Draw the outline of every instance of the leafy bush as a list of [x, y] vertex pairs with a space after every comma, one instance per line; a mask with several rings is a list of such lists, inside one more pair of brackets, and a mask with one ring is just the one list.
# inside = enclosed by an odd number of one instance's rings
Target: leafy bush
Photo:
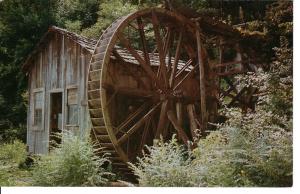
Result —
[[196, 158], [193, 162], [197, 165], [202, 167], [200, 173], [203, 178], [203, 184], [209, 186], [292, 186], [292, 143], [291, 122], [283, 118], [270, 113], [262, 109], [258, 109], [256, 113], [251, 113], [244, 115], [236, 110], [228, 110], [227, 114], [230, 118], [227, 123], [221, 126], [219, 131], [212, 132], [206, 139], [200, 140], [198, 148], [193, 152]]
[[18, 165], [25, 161], [27, 153], [26, 150], [26, 145], [20, 141], [19, 140], [15, 140], [12, 144], [7, 143], [2, 145], [0, 145], [0, 163], [1, 165], [10, 164], [14, 164]]
[[19, 169], [19, 165], [25, 162], [27, 153], [26, 150], [26, 145], [19, 141], [17, 140], [10, 144], [8, 143], [0, 145], [0, 186], [10, 186], [17, 185], [17, 179], [21, 179], [26, 173]]
[[136, 165], [130, 163], [130, 165], [138, 179], [140, 186], [156, 186], [154, 187], [179, 186], [181, 187], [186, 186], [194, 186], [196, 182], [199, 182], [199, 178], [190, 161], [189, 154], [185, 151], [183, 147], [178, 144], [174, 136], [170, 141], [165, 143], [161, 140], [159, 141], [155, 141], [153, 146], [146, 146], [146, 151], [150, 154], [144, 154], [142, 158], [138, 158], [138, 161]]
[[105, 156], [101, 157], [94, 155], [94, 149], [88, 140], [81, 140], [80, 137], [72, 135], [67, 133], [68, 134], [63, 134], [63, 143], [51, 151], [49, 155], [42, 156], [40, 160], [33, 170], [34, 185], [47, 186], [96, 186], [105, 185], [108, 181], [108, 179], [112, 174], [104, 169], [102, 166], [105, 162], [109, 162]]

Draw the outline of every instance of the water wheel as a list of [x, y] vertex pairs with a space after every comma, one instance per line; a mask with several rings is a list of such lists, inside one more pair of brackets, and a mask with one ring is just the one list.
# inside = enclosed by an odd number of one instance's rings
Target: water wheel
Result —
[[88, 104], [92, 126], [92, 133], [94, 137], [105, 150], [102, 152], [109, 153], [114, 169], [130, 173], [125, 162], [134, 162], [146, 144], [151, 145], [153, 140], [161, 137], [165, 140], [171, 138], [175, 133], [180, 141], [187, 146], [193, 146], [192, 142], [204, 134], [207, 127], [207, 121], [214, 119], [218, 109], [216, 96], [218, 95], [215, 76], [209, 66], [206, 52], [202, 43], [204, 37], [197, 22], [186, 18], [180, 14], [159, 8], [152, 8], [133, 13], [118, 19], [107, 28], [99, 39], [91, 59], [89, 70], [88, 91]]

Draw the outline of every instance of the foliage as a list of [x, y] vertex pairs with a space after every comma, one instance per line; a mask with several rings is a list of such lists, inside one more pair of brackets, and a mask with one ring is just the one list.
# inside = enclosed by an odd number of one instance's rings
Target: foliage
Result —
[[11, 144], [7, 143], [0, 146], [0, 161], [2, 165], [13, 163], [17, 165], [18, 165], [25, 161], [27, 152], [26, 151], [26, 145], [18, 140], [16, 140]]
[[290, 47], [288, 41], [285, 37], [281, 37], [281, 47], [274, 47], [275, 55], [275, 59], [271, 65], [270, 78], [268, 83], [270, 90], [270, 98], [268, 104], [269, 110], [276, 112], [281, 115], [285, 115], [290, 118], [292, 117], [293, 99], [293, 51]]
[[290, 132], [292, 124], [291, 121], [279, 116], [266, 111], [262, 108], [258, 108], [255, 113], [251, 113], [244, 115], [237, 110], [227, 109], [227, 116], [230, 118], [227, 123], [221, 126], [219, 130], [211, 133], [207, 138], [200, 141], [198, 147], [194, 152], [196, 157], [194, 161], [197, 165], [202, 166], [204, 170], [199, 174], [202, 174], [205, 185], [210, 186], [292, 186], [292, 133]]
[[177, 141], [174, 136], [170, 141], [165, 143], [161, 140], [155, 142], [153, 146], [146, 146], [146, 150], [149, 154], [144, 153], [143, 157], [139, 158], [137, 164], [130, 164], [130, 165], [138, 179], [140, 186], [153, 186], [157, 187], [176, 186], [182, 187], [185, 186], [194, 186], [195, 182], [199, 182], [199, 178], [190, 162], [190, 158], [182, 146], [178, 145]]
[[108, 183], [109, 177], [113, 175], [101, 166], [108, 161], [105, 156], [101, 157], [94, 155], [95, 150], [88, 140], [81, 140], [80, 137], [76, 136], [67, 133], [63, 135], [63, 144], [51, 151], [49, 155], [42, 156], [41, 159], [33, 169], [33, 173], [34, 185], [45, 186], [95, 186], [104, 185]]
[[18, 167], [25, 162], [27, 152], [26, 151], [26, 145], [23, 143], [17, 140], [16, 140], [12, 143], [8, 143], [0, 145], [0, 186], [24, 185], [24, 182], [20, 182], [20, 180], [24, 177], [28, 176], [29, 173], [24, 170], [22, 170]]
[[84, 1], [80, 0], [59, 0], [57, 1], [53, 1], [57, 3], [55, 4], [56, 10], [54, 14], [55, 14], [55, 19], [57, 23], [57, 25], [64, 27], [73, 32], [80, 33], [81, 30], [88, 27], [92, 26], [97, 20], [97, 14], [100, 2], [99, 0], [88, 0]]
[[25, 142], [26, 138], [26, 126], [22, 125], [16, 127], [10, 126], [9, 125], [9, 129], [7, 128], [0, 128], [0, 141], [6, 142], [10, 142], [14, 140], [22, 140], [20, 141]]
[[26, 86], [26, 80], [25, 75], [21, 70], [21, 65], [25, 59], [26, 55], [31, 51], [34, 45], [40, 38], [44, 32], [46, 32], [48, 27], [52, 22], [51, 6], [49, 5], [49, 1], [41, 0], [30, 1], [14, 0], [0, 1], [0, 81], [0, 107], [1, 111], [0, 116], [0, 135], [7, 132], [9, 130], [21, 129], [17, 137], [21, 137], [21, 139], [25, 140], [24, 133], [21, 131], [24, 127], [18, 127], [26, 125], [26, 101], [24, 97]]
[[94, 25], [89, 28], [83, 30], [82, 34], [88, 37], [95, 38], [99, 38], [104, 30], [110, 25], [118, 18], [126, 15], [133, 12], [133, 11], [137, 10], [137, 6], [136, 6], [125, 1], [119, 0], [104, 0], [99, 6], [98, 17], [97, 21]]

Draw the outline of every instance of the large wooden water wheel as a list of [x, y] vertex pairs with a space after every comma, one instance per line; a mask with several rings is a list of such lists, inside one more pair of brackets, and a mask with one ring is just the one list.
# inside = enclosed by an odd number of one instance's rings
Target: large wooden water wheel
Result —
[[216, 117], [218, 106], [218, 76], [209, 65], [208, 55], [203, 45], [205, 38], [197, 21], [193, 21], [173, 12], [158, 8], [144, 10], [119, 18], [107, 28], [100, 38], [95, 49], [90, 62], [88, 86], [88, 103], [92, 126], [92, 132], [94, 137], [104, 149], [103, 152], [109, 153], [113, 165], [117, 170], [129, 172], [126, 162], [134, 162], [146, 144], [150, 146], [155, 138], [170, 139], [174, 133], [180, 141], [188, 147], [192, 147], [195, 140], [205, 134], [208, 121], [213, 121]]

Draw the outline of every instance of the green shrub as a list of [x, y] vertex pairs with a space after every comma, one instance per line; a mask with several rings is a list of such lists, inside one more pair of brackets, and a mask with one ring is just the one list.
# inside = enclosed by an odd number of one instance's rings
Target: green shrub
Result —
[[13, 164], [18, 165], [25, 161], [27, 153], [26, 150], [26, 145], [20, 141], [19, 140], [15, 140], [12, 144], [6, 143], [7, 144], [0, 145], [0, 164], [2, 165], [9, 164]]
[[146, 146], [146, 150], [149, 154], [144, 153], [143, 157], [139, 158], [137, 164], [130, 164], [131, 168], [134, 170], [134, 174], [138, 177], [139, 185], [142, 186], [168, 187], [173, 186], [177, 186], [181, 187], [186, 186], [193, 186], [199, 181], [200, 177], [196, 174], [194, 169], [190, 162], [189, 154], [185, 151], [183, 147], [178, 144], [174, 136], [170, 141], [165, 143], [161, 140], [159, 141], [155, 141], [153, 146]]
[[26, 145], [23, 143], [17, 140], [14, 141], [14, 142], [10, 144], [8, 143], [0, 145], [0, 186], [12, 186], [17, 185], [19, 179], [19, 183], [23, 185], [23, 183], [20, 183], [20, 179], [27, 175], [25, 171], [18, 169], [19, 165], [25, 162], [27, 153], [26, 150]]
[[40, 161], [38, 161], [38, 164], [34, 167], [33, 172], [34, 185], [45, 186], [98, 186], [105, 185], [108, 181], [108, 179], [112, 174], [104, 169], [102, 166], [105, 162], [109, 162], [108, 161], [105, 156], [99, 157], [94, 155], [94, 149], [92, 144], [88, 140], [84, 140], [80, 139], [80, 137], [69, 134], [63, 134], [63, 143], [57, 147], [52, 150], [49, 155], [42, 156]]
[[292, 186], [292, 168], [293, 164], [292, 155], [292, 142], [291, 121], [275, 115], [258, 108], [255, 113], [251, 113], [244, 115], [236, 110], [227, 110], [227, 115], [231, 117], [226, 124], [222, 125], [218, 131], [212, 133], [205, 139], [200, 140], [198, 147], [194, 152], [195, 158], [193, 162], [197, 165], [202, 167], [202, 171], [199, 172], [203, 178], [203, 184], [209, 186]]

